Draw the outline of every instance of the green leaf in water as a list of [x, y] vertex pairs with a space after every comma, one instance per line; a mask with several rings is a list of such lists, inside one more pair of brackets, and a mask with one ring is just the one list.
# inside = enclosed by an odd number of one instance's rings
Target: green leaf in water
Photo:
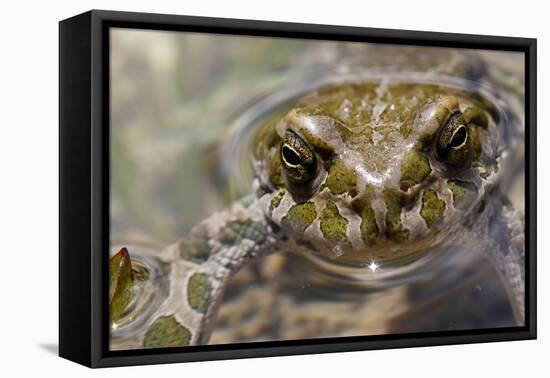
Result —
[[110, 259], [109, 269], [110, 273], [109, 288], [109, 299], [110, 319], [111, 323], [117, 321], [121, 316], [129, 303], [132, 296], [133, 278], [130, 256], [126, 248], [123, 248]]

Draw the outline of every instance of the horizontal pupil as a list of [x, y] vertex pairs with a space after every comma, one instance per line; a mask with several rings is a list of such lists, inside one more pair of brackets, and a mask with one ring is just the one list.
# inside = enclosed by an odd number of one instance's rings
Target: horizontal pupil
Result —
[[286, 146], [283, 146], [282, 153], [284, 159], [288, 164], [293, 165], [300, 165], [302, 162], [301, 158], [291, 149]]

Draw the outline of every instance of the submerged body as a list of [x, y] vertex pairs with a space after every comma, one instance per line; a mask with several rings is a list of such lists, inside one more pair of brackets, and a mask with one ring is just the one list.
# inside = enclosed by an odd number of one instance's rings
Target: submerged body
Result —
[[[290, 109], [265, 123], [256, 133], [253, 142], [252, 162], [255, 170], [254, 195], [234, 204], [227, 210], [213, 215], [193, 228], [189, 236], [164, 250], [160, 258], [170, 265], [170, 287], [168, 297], [146, 322], [139, 338], [143, 347], [162, 347], [203, 344], [207, 342], [214, 323], [216, 313], [228, 278], [250, 259], [267, 255], [275, 251], [313, 254], [337, 264], [389, 269], [405, 266], [436, 249], [475, 239], [479, 250], [471, 250], [488, 257], [501, 274], [510, 294], [518, 324], [524, 323], [524, 241], [523, 221], [499, 192], [502, 175], [513, 152], [508, 142], [510, 121], [505, 113], [499, 111], [493, 100], [476, 91], [445, 85], [384, 78], [380, 80], [344, 82], [321, 88], [298, 99]], [[495, 240], [491, 230], [497, 230], [501, 239]]]

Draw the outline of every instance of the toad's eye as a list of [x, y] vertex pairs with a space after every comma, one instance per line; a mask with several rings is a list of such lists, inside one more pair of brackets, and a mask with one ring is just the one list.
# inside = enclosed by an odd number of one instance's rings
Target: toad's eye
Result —
[[469, 130], [461, 113], [459, 112], [454, 112], [449, 118], [442, 127], [437, 138], [436, 148], [436, 152], [439, 159], [450, 165], [464, 167], [471, 165], [473, 148]]
[[308, 182], [314, 177], [317, 170], [317, 164], [315, 156], [305, 141], [292, 130], [287, 130], [283, 139], [280, 152], [282, 165], [286, 178], [291, 182], [295, 184], [299, 184]]

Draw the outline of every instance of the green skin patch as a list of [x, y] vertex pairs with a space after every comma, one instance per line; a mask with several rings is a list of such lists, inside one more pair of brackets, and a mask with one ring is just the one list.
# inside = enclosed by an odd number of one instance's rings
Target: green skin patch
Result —
[[346, 231], [348, 220], [341, 216], [336, 205], [333, 201], [328, 201], [320, 217], [320, 228], [322, 233], [326, 240], [339, 245], [344, 245], [348, 246], [350, 244], [346, 236]]
[[191, 332], [177, 321], [174, 316], [164, 316], [159, 318], [150, 326], [145, 335], [143, 344], [144, 348], [152, 348], [175, 347], [185, 346], [189, 345], [191, 338]]
[[378, 227], [376, 223], [375, 216], [374, 212], [370, 206], [365, 208], [361, 214], [362, 222], [360, 227], [361, 233], [363, 239], [367, 244], [371, 244], [378, 237], [379, 233]]
[[424, 193], [422, 199], [422, 206], [420, 214], [425, 221], [429, 228], [430, 227], [439, 220], [443, 217], [445, 209], [445, 202], [438, 197], [436, 192], [432, 189], [427, 189]]
[[384, 199], [387, 207], [386, 220], [386, 236], [390, 239], [399, 242], [406, 241], [409, 237], [409, 231], [403, 227], [401, 219], [401, 210], [404, 204], [404, 199], [403, 195], [392, 190], [384, 190]]
[[366, 190], [366, 194], [361, 197], [354, 200], [352, 205], [355, 212], [360, 215], [362, 220], [360, 228], [361, 233], [363, 241], [368, 244], [372, 244], [376, 239], [379, 235], [379, 230], [376, 221], [375, 215], [370, 204], [371, 197], [372, 191], [371, 187]]
[[332, 156], [334, 152], [333, 148], [331, 147], [324, 141], [322, 139], [315, 136], [303, 129], [302, 133], [304, 137], [312, 148], [323, 157], [326, 158]]
[[244, 221], [234, 221], [227, 224], [221, 231], [221, 235], [220, 240], [222, 243], [231, 245], [238, 244], [244, 238], [252, 240], [257, 244], [262, 244], [265, 242], [267, 235], [267, 229], [260, 223], [255, 222], [251, 220], [246, 220]]
[[463, 113], [464, 118], [467, 123], [471, 123], [483, 128], [483, 129], [487, 129], [489, 121], [487, 114], [476, 107], [470, 107], [465, 109]]
[[448, 108], [444, 106], [438, 106], [436, 109], [434, 116], [438, 124], [441, 125], [447, 120], [450, 114], [450, 112]]
[[304, 202], [306, 203], [297, 204], [291, 207], [286, 216], [281, 220], [282, 224], [289, 228], [298, 233], [303, 233], [307, 227], [313, 223], [317, 216], [314, 203], [312, 202]]
[[449, 180], [448, 185], [453, 195], [453, 203], [455, 207], [460, 208], [467, 207], [468, 203], [468, 199], [473, 200], [472, 196], [476, 191], [475, 185], [471, 183], [461, 181], [457, 180]]
[[330, 191], [334, 194], [339, 194], [348, 193], [352, 198], [357, 191], [356, 187], [357, 183], [357, 177], [356, 172], [348, 169], [345, 165], [342, 159], [335, 159], [328, 172], [327, 177], [325, 182], [321, 188], [321, 191], [324, 187], [328, 187]]
[[193, 309], [200, 313], [206, 313], [207, 308], [209, 304], [211, 295], [212, 287], [207, 275], [204, 273], [195, 273], [190, 277], [187, 287], [187, 296], [189, 304]]
[[269, 208], [269, 213], [271, 217], [273, 210], [277, 208], [280, 204], [286, 192], [287, 191], [283, 189], [279, 189], [276, 194], [275, 194], [271, 200]]
[[428, 160], [425, 155], [421, 152], [416, 150], [412, 150], [404, 157], [401, 168], [401, 180], [406, 181], [414, 185], [420, 183], [428, 177], [432, 170]]
[[189, 240], [183, 240], [180, 244], [180, 256], [184, 259], [191, 262], [196, 263], [202, 263], [207, 260], [210, 254], [210, 248], [207, 239], [203, 238], [192, 238]]
[[[321, 114], [329, 114], [335, 118], [343, 122], [350, 121], [343, 119], [340, 115], [341, 105], [341, 101], [332, 101], [332, 99], [339, 98], [344, 98], [348, 100], [347, 108], [349, 109], [349, 113], [358, 115], [354, 120], [359, 124], [364, 124], [372, 121], [372, 105], [377, 95], [376, 92], [377, 85], [373, 83], [349, 83], [344, 86], [338, 87], [329, 87], [320, 89], [318, 93], [318, 97], [328, 99], [317, 108]], [[309, 108], [304, 110], [309, 113]]]

